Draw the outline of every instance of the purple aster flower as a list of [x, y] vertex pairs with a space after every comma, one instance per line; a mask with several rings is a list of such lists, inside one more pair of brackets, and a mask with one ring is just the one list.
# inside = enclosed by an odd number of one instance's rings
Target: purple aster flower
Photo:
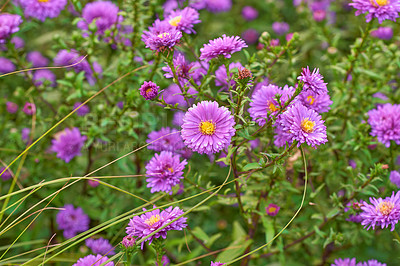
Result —
[[260, 139], [256, 138], [258, 139], [250, 140], [249, 142], [251, 151], [252, 150], [253, 150], [259, 147], [260, 143]]
[[[215, 85], [217, 86], [221, 86], [223, 91], [224, 90], [228, 90], [229, 88], [228, 81], [228, 77], [225, 65], [221, 65], [215, 72]], [[240, 62], [234, 62], [229, 64], [229, 68], [230, 76], [231, 79], [229, 83], [231, 87], [234, 87], [236, 83], [232, 78], [234, 74], [234, 69], [242, 69], [244, 68]]]
[[151, 100], [155, 98], [158, 94], [159, 86], [153, 82], [151, 81], [144, 81], [144, 84], [139, 88], [140, 92], [141, 95], [147, 100]]
[[231, 139], [235, 132], [234, 126], [235, 124], [234, 118], [226, 107], [219, 107], [218, 102], [203, 101], [188, 109], [183, 120], [184, 122], [182, 126], [181, 135], [186, 145], [191, 149], [201, 154], [204, 153], [208, 154], [212, 153], [216, 153], [226, 148], [230, 145]]
[[[85, 105], [81, 106], [76, 112], [76, 114], [79, 116], [84, 116], [90, 112], [90, 110], [89, 106]], [[83, 102], [76, 102], [73, 107], [74, 110], [78, 108], [82, 103]]]
[[264, 126], [266, 122], [271, 115], [276, 115], [280, 111], [281, 107], [276, 99], [276, 95], [280, 95], [280, 101], [282, 106], [291, 98], [295, 91], [294, 87], [289, 87], [286, 85], [283, 89], [271, 84], [267, 86], [262, 86], [254, 95], [253, 93], [252, 101], [248, 110], [253, 121], [257, 122], [260, 126]]
[[191, 66], [191, 70], [190, 75], [197, 84], [200, 85], [202, 79], [207, 73], [209, 68], [209, 64], [203, 61], [200, 62], [196, 61], [195, 63], [194, 61], [192, 68]]
[[163, 6], [164, 12], [164, 14], [168, 14], [175, 9], [182, 7], [183, 5], [187, 3], [189, 7], [191, 7], [195, 9], [200, 10], [205, 8], [206, 4], [204, 0], [166, 0]]
[[6, 102], [6, 108], [7, 112], [8, 112], [12, 114], [16, 113], [18, 110], [18, 106], [16, 103], [12, 102], [8, 102], [10, 101]]
[[353, 160], [349, 160], [348, 162], [349, 166], [353, 168], [354, 169], [356, 169], [357, 165], [357, 163]]
[[43, 67], [48, 66], [49, 62], [50, 61], [39, 52], [37, 51], [32, 51], [27, 54], [26, 58], [28, 62], [32, 63], [32, 66], [35, 67]]
[[173, 11], [167, 16], [165, 20], [173, 27], [188, 34], [195, 33], [196, 33], [193, 28], [194, 24], [197, 24], [201, 22], [201, 20], [199, 20], [199, 13], [196, 9], [189, 7], [187, 7], [182, 10], [179, 10]]
[[67, 128], [62, 131], [57, 133], [55, 137], [52, 141], [52, 145], [51, 150], [57, 153], [57, 157], [64, 160], [67, 163], [72, 160], [76, 156], [81, 156], [81, 150], [84, 145], [85, 141], [87, 138], [86, 136], [82, 136], [78, 128], [74, 127], [76, 128], [71, 129]]
[[[87, 3], [82, 11], [82, 20], [78, 22], [77, 26], [82, 30], [87, 31], [89, 30], [89, 26], [94, 20], [97, 30], [96, 35], [104, 35], [105, 31], [109, 29], [118, 22], [118, 15], [119, 9], [115, 4], [110, 1], [97, 1], [95, 2]], [[86, 37], [89, 35], [86, 33], [82, 36]]]
[[356, 266], [356, 259], [354, 258], [343, 258], [345, 259], [340, 258], [338, 259], [336, 259], [333, 264], [330, 265], [333, 266]]
[[400, 190], [396, 194], [392, 191], [392, 196], [384, 199], [380, 198], [376, 199], [371, 197], [370, 199], [371, 205], [365, 202], [361, 208], [363, 212], [360, 214], [363, 220], [361, 223], [368, 230], [372, 227], [375, 231], [375, 226], [386, 228], [391, 224], [391, 231], [395, 230], [395, 226], [400, 218]]
[[368, 13], [366, 16], [366, 22], [370, 22], [374, 17], [377, 18], [380, 24], [385, 20], [390, 20], [395, 21], [399, 17], [400, 7], [400, 0], [354, 0], [349, 5], [353, 7], [358, 10], [354, 13], [357, 16], [364, 13]]
[[222, 266], [226, 264], [227, 263], [215, 262], [211, 261], [211, 262], [210, 266]]
[[19, 31], [19, 26], [22, 22], [21, 16], [12, 14], [5, 13], [1, 13], [0, 16], [0, 44], [2, 43], [6, 43], [6, 41], [11, 35], [12, 34]]
[[276, 216], [278, 213], [280, 209], [281, 208], [277, 205], [270, 203], [265, 209], [267, 214], [270, 216]]
[[128, 235], [124, 237], [122, 241], [122, 245], [126, 248], [129, 248], [134, 246], [136, 242], [136, 240], [132, 235]]
[[[15, 36], [11, 38], [10, 42], [13, 44], [14, 44], [14, 48], [18, 50], [24, 48], [25, 44], [24, 40], [21, 38], [17, 36]], [[6, 51], [8, 50], [6, 45], [5, 44], [0, 42], [0, 51]], [[0, 27], [0, 32], [1, 30], [1, 25]], [[1, 36], [1, 32], [0, 34]]]
[[328, 92], [327, 87], [327, 83], [324, 83], [323, 76], [319, 73], [319, 69], [314, 69], [312, 73], [310, 71], [308, 65], [307, 68], [303, 68], [302, 71], [301, 75], [297, 79], [303, 82], [304, 82], [303, 90], [308, 91], [306, 90], [310, 90], [317, 94], [327, 94]]
[[[80, 73], [78, 72], [84, 71], [85, 72], [85, 76], [90, 85], [94, 85], [96, 80], [95, 79], [93, 75], [93, 71], [89, 63], [86, 59], [82, 60], [84, 56], [80, 56], [78, 52], [74, 50], [69, 51], [65, 50], [60, 50], [54, 59], [54, 62], [56, 66], [65, 66], [75, 64], [77, 65], [72, 66], [75, 71], [75, 72]], [[96, 73], [100, 76], [101, 76], [102, 70], [101, 66], [96, 62], [93, 63], [93, 68]]]
[[173, 116], [173, 120], [172, 123], [176, 126], [181, 127], [181, 126], [183, 123], [183, 118], [185, 114], [185, 113], [181, 111], [176, 111], [178, 112], [175, 112]]
[[372, 37], [377, 38], [384, 40], [390, 40], [393, 36], [393, 31], [391, 27], [379, 27], [379, 28], [370, 32], [370, 33]]
[[68, 239], [74, 237], [78, 233], [83, 232], [89, 229], [90, 219], [79, 206], [75, 209], [72, 204], [68, 204], [64, 206], [62, 210], [58, 212], [56, 217], [56, 221], [58, 225], [58, 229], [63, 230], [64, 237]]
[[229, 11], [232, 7], [232, 0], [204, 0], [206, 4], [206, 9], [211, 12], [214, 13], [225, 12]]
[[377, 92], [373, 94], [372, 97], [380, 99], [386, 101], [390, 100], [389, 99], [384, 93], [380, 92]]
[[124, 106], [124, 102], [123, 101], [119, 101], [117, 104], [117, 107], [122, 110]]
[[3, 172], [5, 169], [5, 167], [0, 167], [0, 176], [4, 182], [5, 181], [6, 181], [12, 178], [13, 176], [10, 170], [11, 169], [7, 169], [3, 174]]
[[[176, 53], [176, 57], [175, 55], [173, 61], [174, 68], [175, 66], [175, 71], [179, 81], [182, 85], [183, 86], [188, 82], [193, 75], [194, 71], [193, 67], [195, 66], [195, 63], [190, 62], [186, 61], [184, 55], [180, 53]], [[173, 73], [170, 67], [167, 65], [167, 66], [162, 68], [162, 70], [166, 72], [164, 75], [167, 78], [174, 78]], [[193, 80], [195, 80], [194, 77]]]
[[[170, 261], [168, 257], [165, 255], [163, 255], [161, 259], [162, 265], [163, 266], [168, 266], [170, 265]], [[160, 265], [156, 262], [155, 265], [158, 266]]]
[[49, 82], [49, 86], [51, 87], [55, 87], [56, 85], [56, 78], [55, 74], [51, 71], [46, 69], [41, 69], [43, 70], [38, 70], [34, 72], [33, 77], [32, 79], [35, 86], [39, 86], [46, 82], [47, 81]]
[[387, 103], [377, 107], [377, 109], [370, 110], [368, 113], [368, 123], [370, 124], [372, 131], [369, 135], [376, 136], [379, 142], [383, 143], [386, 147], [390, 147], [390, 141], [393, 140], [398, 145], [400, 145], [400, 105], [398, 104], [393, 105], [389, 103]]
[[23, 142], [27, 144], [29, 140], [30, 136], [31, 129], [29, 128], [23, 128], [21, 131], [21, 138]]
[[[163, 91], [162, 96], [160, 96], [160, 98], [162, 97], [164, 101], [168, 104], [174, 105], [177, 104], [181, 107], [187, 107], [187, 103], [185, 99], [182, 94], [182, 92], [180, 88], [177, 84], [173, 84]], [[198, 92], [193, 88], [191, 86], [186, 93], [193, 96], [190, 98], [188, 98], [189, 104], [193, 103]]]
[[38, 19], [42, 21], [43, 22], [48, 18], [54, 18], [58, 16], [59, 16], [60, 12], [64, 9], [67, 3], [67, 0], [25, 0], [20, 2], [24, 10], [24, 13], [26, 17], [33, 17]]
[[385, 263], [381, 263], [376, 260], [369, 260], [365, 262], [361, 262], [357, 263], [357, 265], [355, 266], [386, 266], [386, 264]]
[[243, 6], [242, 13], [241, 11], [242, 16], [245, 20], [250, 21], [256, 19], [258, 16], [258, 10], [251, 6], [245, 6], [244, 8]]
[[213, 40], [210, 40], [208, 44], [204, 44], [204, 47], [200, 49], [201, 54], [199, 59], [208, 61], [221, 55], [227, 58], [231, 58], [231, 54], [242, 50], [243, 48], [248, 47], [246, 43], [241, 39], [237, 36], [227, 36], [224, 34], [223, 36]]
[[6, 58], [2, 57], [0, 57], [0, 74], [4, 74], [15, 71], [16, 69], [15, 65], [12, 62], [12, 61]]
[[398, 187], [400, 188], [400, 173], [397, 171], [391, 171], [390, 176], [390, 181]]
[[172, 129], [168, 127], [164, 128], [160, 128], [162, 129], [159, 131], [155, 131], [151, 132], [148, 136], [147, 143], [151, 143], [147, 148], [152, 150], [159, 151], [169, 151], [174, 152], [183, 148], [184, 144], [181, 138], [178, 133], [179, 131], [175, 129]]
[[162, 191], [172, 194], [172, 187], [180, 183], [180, 179], [183, 179], [183, 171], [187, 163], [186, 159], [180, 162], [180, 155], [175, 155], [171, 152], [167, 151], [163, 151], [159, 154], [156, 153], [146, 166], [146, 176], [149, 178], [145, 180], [148, 182], [147, 187], [151, 188], [151, 193]]
[[[106, 256], [104, 256], [99, 254], [95, 256], [93, 255], [89, 255], [83, 258], [81, 258], [74, 264], [71, 266], [100, 266], [104, 264], [109, 258]], [[113, 262], [109, 262], [104, 265], [105, 266], [114, 266], [114, 264]]]
[[94, 239], [92, 238], [88, 238], [85, 242], [86, 246], [91, 249], [94, 254], [109, 255], [114, 255], [115, 253], [114, 251], [114, 247], [110, 244], [108, 240], [103, 238]]
[[25, 114], [29, 115], [33, 115], [36, 111], [36, 107], [35, 104], [29, 103], [28, 102], [26, 103], [25, 104], [22, 110]]
[[272, 28], [274, 32], [278, 35], [282, 35], [289, 31], [289, 25], [287, 23], [283, 22], [275, 22], [272, 24]]
[[[134, 216], [130, 221], [126, 229], [126, 234], [143, 238], [147, 236], [151, 233], [163, 226], [164, 226], [184, 213], [184, 212], [177, 207], [173, 208], [171, 206], [165, 210], [161, 211], [158, 209], [149, 212], [144, 208], [142, 210], [146, 212], [140, 216]], [[182, 217], [175, 221], [141, 243], [141, 248], [142, 250], [146, 241], [151, 244], [154, 239], [161, 237], [165, 239], [168, 231], [173, 230], [181, 230], [187, 226], [186, 222], [187, 218]]]
[[309, 91], [302, 91], [299, 95], [299, 99], [302, 104], [308, 108], [314, 110], [319, 113], [321, 113], [328, 112], [330, 109], [330, 105], [333, 103], [330, 98], [328, 94], [318, 94], [311, 90], [307, 90]]
[[258, 31], [254, 29], [248, 29], [242, 33], [241, 36], [244, 40], [246, 43], [250, 44], [254, 44], [258, 41], [259, 35]]
[[100, 184], [98, 180], [97, 182], [97, 178], [96, 180], [88, 180], [88, 182], [89, 186], [93, 187], [93, 188], [98, 186]]
[[149, 31], [144, 31], [142, 35], [142, 41], [146, 44], [146, 48], [151, 48], [149, 49], [153, 51], [162, 52], [168, 49], [172, 49], [180, 40], [182, 36], [182, 33], [174, 27], [169, 24], [168, 21], [161, 21], [158, 19], [153, 23], [152, 27], [149, 27]]
[[323, 144], [327, 142], [326, 130], [326, 126], [324, 124], [324, 120], [322, 120], [320, 115], [315, 111], [304, 106], [300, 102], [288, 107], [288, 108], [280, 117], [279, 121], [276, 122], [281, 126], [282, 130], [281, 134], [283, 138], [287, 140], [287, 142], [291, 143], [294, 141], [298, 141], [298, 147], [303, 143], [307, 143], [307, 145], [317, 148], [317, 146]]

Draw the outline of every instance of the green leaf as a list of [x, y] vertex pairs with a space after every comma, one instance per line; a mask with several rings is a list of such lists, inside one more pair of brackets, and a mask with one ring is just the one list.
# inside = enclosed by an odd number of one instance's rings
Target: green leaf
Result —
[[260, 163], [250, 163], [248, 164], [243, 167], [243, 171], [249, 171], [247, 170], [258, 169], [262, 167], [258, 164]]

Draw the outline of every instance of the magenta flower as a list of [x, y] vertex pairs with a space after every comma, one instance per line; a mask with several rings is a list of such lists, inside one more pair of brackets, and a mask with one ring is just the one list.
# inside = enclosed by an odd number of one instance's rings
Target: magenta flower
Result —
[[[166, 89], [165, 89], [160, 97], [161, 98], [168, 104], [174, 105], [177, 104], [181, 107], [187, 107], [187, 103], [184, 97], [180, 88], [177, 84], [172, 84]], [[192, 104], [197, 96], [198, 93], [194, 88], [190, 87], [187, 92], [187, 94], [191, 95], [191, 97], [186, 97], [188, 98], [189, 104]]]
[[[89, 255], [83, 258], [81, 258], [74, 264], [71, 266], [100, 266], [104, 264], [109, 258], [106, 256], [104, 256], [99, 254], [95, 256], [93, 255]], [[105, 266], [114, 266], [114, 264], [113, 262], [109, 262], [104, 265]]]
[[308, 65], [307, 68], [303, 68], [302, 71], [301, 75], [297, 79], [303, 82], [304, 82], [303, 91], [307, 91], [310, 90], [317, 94], [327, 94], [328, 92], [327, 87], [327, 83], [324, 83], [323, 76], [319, 73], [319, 69], [314, 69], [312, 73], [310, 71]]
[[391, 231], [395, 230], [395, 226], [400, 218], [400, 190], [396, 194], [392, 191], [392, 196], [384, 199], [380, 198], [376, 199], [371, 197], [370, 199], [371, 205], [365, 202], [361, 207], [362, 211], [364, 211], [360, 214], [363, 221], [360, 223], [368, 230], [372, 227], [373, 231], [377, 225], [377, 227], [386, 228], [391, 224]]
[[81, 156], [81, 150], [87, 138], [86, 136], [82, 136], [78, 128], [75, 127], [71, 129], [67, 128], [64, 130], [56, 134], [55, 139], [52, 140], [52, 145], [51, 150], [57, 153], [57, 157], [64, 160], [67, 163], [71, 161], [75, 156]]
[[[217, 86], [221, 86], [223, 90], [228, 90], [229, 88], [228, 81], [228, 77], [225, 65], [221, 65], [215, 72], [215, 85]], [[229, 83], [231, 87], [235, 86], [236, 82], [232, 79], [234, 73], [237, 73], [237, 69], [241, 69], [240, 70], [244, 68], [240, 62], [233, 62], [229, 64], [230, 79], [231, 79]]]
[[182, 10], [179, 10], [173, 11], [167, 16], [165, 20], [173, 27], [175, 27], [177, 30], [182, 31], [188, 34], [195, 33], [196, 33], [193, 28], [194, 24], [197, 24], [201, 22], [201, 20], [199, 20], [199, 14], [197, 10], [193, 8], [189, 7], [187, 7]]
[[276, 95], [280, 95], [280, 101], [282, 106], [291, 98], [295, 91], [294, 87], [288, 87], [287, 85], [283, 88], [279, 88], [278, 86], [270, 84], [271, 85], [263, 86], [254, 93], [251, 99], [250, 106], [248, 110], [253, 121], [257, 122], [260, 126], [264, 126], [266, 122], [270, 117], [272, 115], [276, 115], [280, 111], [281, 107], [276, 99]]
[[149, 162], [146, 166], [147, 171], [146, 172], [147, 179], [145, 180], [148, 182], [147, 187], [151, 188], [151, 193], [162, 191], [167, 193], [172, 194], [172, 187], [178, 184], [183, 177], [183, 171], [187, 163], [186, 159], [180, 162], [180, 155], [175, 155], [169, 151], [163, 151], [159, 154], [156, 154]]
[[226, 107], [219, 107], [218, 102], [203, 101], [193, 106], [186, 113], [183, 119], [184, 122], [182, 126], [181, 135], [186, 145], [191, 149], [201, 154], [204, 153], [209, 154], [218, 152], [226, 148], [230, 145], [231, 139], [235, 132], [235, 127], [234, 129], [235, 122], [234, 118]]
[[176, 45], [178, 44], [182, 36], [182, 33], [174, 27], [169, 24], [168, 21], [161, 21], [158, 19], [153, 23], [152, 27], [149, 27], [149, 31], [144, 31], [142, 35], [142, 41], [146, 44], [146, 48], [151, 48], [149, 49], [158, 52], [162, 52], [169, 49], [170, 50]]
[[[195, 68], [195, 63], [190, 62], [186, 61], [185, 56], [180, 53], [176, 53], [173, 59], [173, 64], [175, 68], [175, 71], [179, 81], [183, 87], [188, 81], [189, 81], [192, 76], [194, 81], [195, 79], [195, 74], [194, 76]], [[162, 68], [163, 72], [167, 72], [163, 75], [167, 78], [174, 78], [173, 73], [170, 67], [168, 66]]]
[[231, 55], [236, 52], [240, 51], [244, 48], [249, 46], [241, 39], [237, 36], [227, 36], [224, 34], [223, 36], [213, 40], [210, 40], [208, 44], [204, 44], [204, 47], [200, 49], [201, 54], [199, 59], [208, 61], [221, 55], [227, 58], [231, 58]]
[[8, 102], [10, 101], [6, 102], [6, 108], [7, 112], [13, 114], [17, 112], [18, 110], [18, 105], [16, 103], [12, 102]]
[[64, 231], [63, 232], [64, 237], [68, 239], [74, 237], [78, 233], [83, 232], [89, 229], [89, 225], [90, 221], [89, 217], [83, 212], [82, 208], [78, 207], [77, 206], [76, 210], [72, 204], [68, 204], [63, 207], [63, 209], [57, 213], [56, 220], [59, 229]]
[[[90, 112], [90, 110], [89, 106], [85, 105], [81, 106], [78, 110], [76, 110], [76, 114], [79, 116], [84, 116]], [[76, 102], [73, 107], [74, 111], [76, 109], [83, 103], [81, 102]]]
[[397, 171], [391, 171], [390, 174], [390, 181], [398, 187], [400, 188], [400, 173]]
[[151, 100], [155, 98], [158, 94], [159, 88], [161, 88], [151, 81], [144, 81], [144, 84], [139, 88], [140, 92], [141, 95], [147, 100]]
[[336, 259], [333, 264], [330, 265], [332, 266], [356, 266], [356, 258], [343, 258], [345, 259], [340, 258], [338, 259]]
[[232, 7], [232, 0], [204, 0], [206, 4], [206, 9], [211, 12], [214, 13], [226, 12], [230, 10]]
[[183, 123], [183, 118], [185, 114], [185, 113], [181, 111], [177, 111], [176, 113], [175, 111], [173, 118], [173, 122], [172, 120], [173, 125], [180, 127]]
[[13, 176], [10, 170], [11, 169], [7, 169], [3, 174], [3, 172], [5, 169], [5, 167], [0, 167], [0, 176], [3, 181], [6, 181], [12, 178]]
[[330, 110], [330, 106], [333, 102], [331, 100], [329, 95], [327, 94], [318, 94], [311, 90], [307, 90], [309, 91], [302, 91], [299, 95], [298, 97], [300, 102], [305, 106], [310, 109], [314, 110], [319, 113], [322, 113], [327, 112]]
[[222, 266], [226, 264], [227, 263], [216, 262], [212, 262], [212, 260], [210, 266]]
[[86, 246], [91, 249], [94, 254], [109, 255], [114, 255], [115, 253], [114, 251], [114, 247], [110, 244], [108, 240], [103, 238], [94, 239], [92, 238], [88, 238], [85, 242]]
[[167, 151], [176, 152], [176, 151], [181, 149], [185, 146], [181, 138], [178, 130], [169, 128], [170, 127], [165, 127], [167, 128], [161, 128], [161, 130], [159, 131], [153, 131], [148, 135], [148, 139], [146, 141], [147, 143], [151, 143], [147, 148], [151, 150], [160, 151]]
[[270, 204], [265, 208], [266, 212], [269, 216], [276, 216], [278, 213], [280, 209], [281, 208], [277, 205], [270, 203], [272, 204]]
[[385, 20], [390, 20], [395, 21], [399, 17], [400, 7], [400, 0], [354, 0], [349, 5], [353, 7], [358, 10], [354, 13], [357, 16], [364, 13], [368, 13], [366, 16], [366, 22], [370, 22], [373, 18], [377, 18], [380, 24]]
[[129, 248], [134, 246], [136, 242], [136, 240], [132, 235], [128, 235], [124, 237], [122, 241], [122, 245], [126, 248]]
[[46, 81], [48, 82], [50, 87], [55, 87], [56, 85], [56, 76], [52, 71], [45, 69], [40, 69], [42, 70], [37, 70], [34, 72], [32, 80], [35, 86], [39, 86], [46, 82]]
[[258, 16], [258, 10], [251, 6], [244, 6], [241, 13], [243, 18], [248, 21], [251, 21], [257, 18]]
[[385, 263], [381, 263], [376, 260], [369, 260], [365, 262], [361, 262], [357, 263], [357, 265], [355, 266], [386, 266], [386, 264]]
[[289, 31], [289, 24], [288, 24], [284, 22], [275, 22], [272, 24], [272, 28], [274, 32], [278, 35], [282, 35]]
[[370, 32], [370, 33], [372, 37], [377, 38], [384, 40], [390, 40], [393, 36], [393, 31], [391, 27], [379, 27], [379, 28]]
[[12, 61], [6, 58], [2, 57], [0, 57], [0, 74], [4, 74], [15, 71], [16, 69], [15, 65], [12, 62]]
[[368, 112], [368, 123], [370, 124], [372, 131], [369, 135], [376, 136], [379, 142], [383, 143], [386, 147], [390, 147], [391, 143], [389, 142], [392, 140], [398, 145], [400, 145], [400, 104], [393, 104], [387, 103], [377, 107], [377, 109], [373, 109]]
[[308, 143], [306, 144], [315, 148], [318, 146], [327, 142], [326, 129], [324, 122], [319, 114], [313, 110], [307, 108], [299, 103], [297, 103], [287, 108], [289, 109], [282, 114], [277, 122], [281, 128], [281, 132], [279, 132], [286, 141], [290, 144], [294, 141], [298, 141], [298, 147], [303, 143]]
[[35, 104], [29, 103], [28, 102], [26, 103], [25, 104], [22, 110], [25, 114], [30, 115], [34, 115], [32, 114], [36, 113], [36, 108]]
[[32, 51], [27, 54], [26, 58], [28, 62], [32, 63], [32, 66], [35, 67], [43, 67], [48, 66], [49, 62], [50, 61], [39, 52], [37, 51]]
[[144, 208], [142, 210], [146, 212], [140, 216], [135, 216], [130, 220], [128, 225], [126, 228], [126, 233], [129, 235], [135, 236], [139, 238], [145, 238], [150, 234], [163, 226], [170, 224], [141, 243], [141, 249], [143, 249], [145, 242], [149, 242], [150, 245], [154, 239], [161, 237], [165, 239], [168, 231], [173, 230], [181, 230], [187, 226], [186, 222], [187, 218], [182, 217], [175, 221], [171, 223], [171, 221], [175, 219], [179, 216], [185, 213], [177, 207], [173, 209], [171, 205], [170, 207], [165, 210], [161, 211], [158, 209], [149, 212]]
[[[96, 35], [104, 35], [105, 31], [109, 29], [118, 22], [118, 15], [119, 9], [115, 4], [110, 1], [99, 1], [95, 2], [91, 2], [86, 4], [82, 11], [82, 20], [78, 22], [77, 26], [81, 29], [87, 31], [89, 30], [89, 26], [94, 20], [97, 30]], [[82, 36], [86, 37], [89, 35], [86, 33]]]
[[43, 22], [48, 18], [53, 18], [58, 17], [60, 13], [65, 7], [67, 3], [67, 0], [25, 0], [20, 2], [24, 10], [24, 13], [26, 17], [33, 17], [38, 19], [42, 21]]
[[1, 13], [0, 16], [0, 44], [5, 43], [8, 38], [14, 33], [18, 32], [19, 30], [19, 26], [23, 21], [19, 15], [10, 14], [6, 13]]

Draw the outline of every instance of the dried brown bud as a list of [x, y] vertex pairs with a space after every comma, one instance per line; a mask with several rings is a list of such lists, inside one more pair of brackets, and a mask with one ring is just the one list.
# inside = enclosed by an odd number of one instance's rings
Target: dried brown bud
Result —
[[238, 71], [238, 79], [242, 80], [243, 79], [252, 78], [252, 73], [247, 69], [245, 68], [241, 70], [239, 68]]

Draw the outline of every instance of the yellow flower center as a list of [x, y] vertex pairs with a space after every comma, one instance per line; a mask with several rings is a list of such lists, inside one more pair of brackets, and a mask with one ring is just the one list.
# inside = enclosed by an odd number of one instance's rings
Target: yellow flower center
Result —
[[301, 128], [307, 133], [312, 133], [314, 130], [315, 122], [311, 121], [307, 118], [305, 118], [301, 123]]
[[44, 3], [49, 2], [49, 0], [38, 0], [39, 3]]
[[308, 101], [311, 106], [315, 101], [315, 97], [314, 97], [311, 95], [307, 97], [307, 103]]
[[268, 103], [268, 109], [272, 112], [278, 111], [280, 109], [278, 108], [274, 105], [272, 101], [271, 101], [269, 102]]
[[215, 126], [212, 122], [208, 121], [205, 121], [200, 123], [200, 130], [203, 135], [212, 135], [215, 131], [216, 127]]
[[173, 172], [173, 168], [169, 167], [166, 169], [169, 170], [172, 174]]
[[169, 36], [169, 33], [165, 32], [166, 33], [162, 33], [157, 36], [157, 37], [161, 38], [165, 38], [165, 37]]
[[169, 20], [169, 24], [173, 26], [177, 27], [180, 22], [182, 18], [182, 16], [178, 16], [176, 17], [175, 17]]
[[146, 93], [147, 96], [152, 90], [152, 88], [149, 88], [145, 91]]
[[379, 204], [377, 208], [381, 214], [386, 216], [390, 214], [394, 207], [394, 204], [393, 203], [384, 201]]
[[387, 5], [389, 1], [387, 0], [370, 0], [370, 2], [374, 7], [385, 6]]
[[271, 213], [276, 211], [276, 207], [270, 207], [269, 210], [270, 214]]
[[150, 217], [150, 218], [145, 221], [145, 222], [147, 225], [152, 226], [159, 221], [161, 220], [159, 219], [161, 219], [159, 215], [157, 214], [158, 215], [154, 215]]

